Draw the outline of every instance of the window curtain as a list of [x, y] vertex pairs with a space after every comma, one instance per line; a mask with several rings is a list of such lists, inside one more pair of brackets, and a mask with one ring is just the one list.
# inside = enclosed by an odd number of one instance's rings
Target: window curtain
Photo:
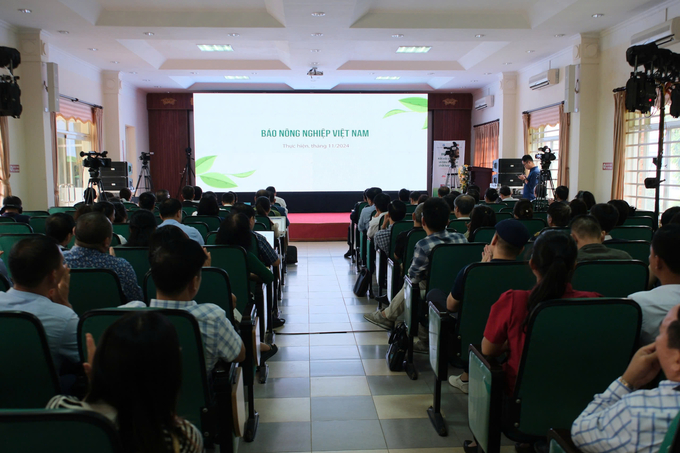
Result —
[[473, 165], [477, 167], [492, 168], [493, 161], [499, 157], [499, 121], [494, 121], [494, 122], [474, 127], [475, 140], [474, 159]]
[[523, 113], [522, 116], [523, 123], [524, 145], [524, 149], [522, 155], [527, 155], [529, 150], [530, 144], [530, 133], [529, 129], [530, 121], [530, 113]]
[[559, 107], [559, 123], [560, 123], [558, 147], [559, 147], [559, 165], [557, 183], [559, 185], [569, 185], [569, 146], [570, 124], [570, 113], [565, 113], [563, 103]]
[[93, 150], [97, 152], [102, 152], [103, 148], [103, 109], [92, 107], [92, 117], [94, 122], [93, 133], [92, 131]]
[[59, 181], [58, 174], [58, 149], [57, 126], [57, 113], [50, 113], [50, 118], [52, 126], [52, 132], [51, 136], [52, 146], [53, 151], [52, 155], [54, 190], [54, 194], [55, 206], [61, 206], [60, 201], [60, 193], [58, 181]]
[[9, 182], [10, 176], [10, 153], [8, 116], [1, 116], [0, 121], [0, 196], [5, 197], [12, 195], [11, 187]]
[[613, 199], [623, 199], [624, 195], [625, 163], [625, 132], [626, 127], [625, 114], [625, 105], [626, 91], [614, 92], [614, 105], [615, 109], [614, 114], [613, 154], [613, 171], [611, 197]]

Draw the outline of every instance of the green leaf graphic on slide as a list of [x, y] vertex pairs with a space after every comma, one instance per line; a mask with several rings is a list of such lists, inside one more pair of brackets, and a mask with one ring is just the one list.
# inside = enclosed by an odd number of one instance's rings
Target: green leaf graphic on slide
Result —
[[212, 187], [217, 188], [234, 188], [238, 185], [226, 175], [219, 173], [212, 172], [214, 173], [207, 173], [198, 175], [204, 183]]
[[410, 98], [406, 98], [399, 101], [401, 103], [406, 107], [415, 112], [422, 113], [426, 113], [428, 109], [428, 103], [427, 99], [418, 97], [412, 97]]
[[230, 174], [230, 176], [233, 176], [239, 178], [245, 178], [254, 174], [256, 170], [252, 170], [252, 171], [234, 174]]
[[211, 169], [217, 157], [216, 155], [212, 156], [208, 156], [198, 159], [195, 163], [195, 168], [196, 174], [200, 174], [205, 173]]
[[385, 114], [383, 118], [385, 118], [401, 113], [407, 113], [407, 111], [399, 109], [393, 109]]

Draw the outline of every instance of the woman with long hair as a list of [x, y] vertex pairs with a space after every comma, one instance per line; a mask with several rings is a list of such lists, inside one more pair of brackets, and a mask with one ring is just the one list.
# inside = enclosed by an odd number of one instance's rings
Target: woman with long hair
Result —
[[200, 199], [196, 213], [196, 215], [201, 215], [216, 216], [220, 217], [220, 221], [224, 220], [220, 215], [219, 206], [215, 197], [207, 195]]
[[481, 227], [492, 227], [496, 225], [496, 216], [494, 211], [490, 207], [478, 205], [474, 208], [470, 214], [470, 221], [467, 225], [468, 230], [465, 234], [469, 242], [474, 242], [474, 234], [477, 229]]
[[151, 236], [155, 231], [157, 226], [155, 216], [151, 211], [140, 209], [141, 210], [134, 211], [130, 217], [129, 226], [130, 233], [126, 246], [144, 247], [148, 247]]
[[83, 409], [96, 411], [112, 420], [117, 426], [125, 451], [152, 453], [198, 453], [203, 451], [202, 436], [195, 426], [177, 416], [176, 410], [181, 383], [182, 369], [180, 345], [176, 330], [170, 321], [161, 313], [150, 311], [126, 314], [106, 329], [95, 349], [93, 337], [87, 333], [88, 363], [84, 365], [90, 381], [89, 392], [83, 401], [64, 396], [56, 396], [48, 403], [47, 408]]
[[533, 218], [533, 206], [530, 200], [526, 199], [520, 199], [515, 205], [513, 209], [513, 215], [515, 219], [520, 220], [529, 220]]

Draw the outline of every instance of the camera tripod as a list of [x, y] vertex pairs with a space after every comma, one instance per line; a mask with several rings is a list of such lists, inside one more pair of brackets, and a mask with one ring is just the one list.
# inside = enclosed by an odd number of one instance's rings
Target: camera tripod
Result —
[[182, 187], [188, 185], [192, 185], [192, 180], [195, 180], [195, 173], [192, 167], [192, 161], [194, 160], [192, 156], [192, 151], [190, 147], [185, 149], [186, 159], [186, 163], [180, 177], [178, 190], [177, 197], [179, 199], [181, 192]]
[[136, 195], [140, 187], [140, 184], [143, 178], [144, 181], [144, 188], [148, 191], [153, 191], [153, 185], [149, 169], [148, 161], [144, 160], [142, 167], [136, 186], [133, 196], [137, 196]]
[[[102, 187], [102, 182], [100, 176], [100, 171], [97, 169], [92, 169], [92, 167], [89, 171], [90, 177], [88, 182], [87, 189], [91, 189], [95, 191], [95, 199], [99, 198], [103, 190]], [[89, 200], [85, 200], [86, 204]], [[91, 200], [92, 204], [95, 200]]]
[[538, 212], [543, 212], [547, 210], [549, 203], [547, 199], [548, 189], [552, 190], [553, 195], [555, 190], [552, 178], [551, 171], [548, 167], [547, 169], [541, 169], [539, 176], [538, 183], [539, 185], [543, 185], [545, 188], [545, 193], [538, 197], [537, 195], [534, 209]]
[[445, 186], [451, 189], [458, 189], [461, 187], [458, 173], [457, 160], [453, 158], [450, 163], [449, 169], [447, 171], [447, 177], [445, 182]]

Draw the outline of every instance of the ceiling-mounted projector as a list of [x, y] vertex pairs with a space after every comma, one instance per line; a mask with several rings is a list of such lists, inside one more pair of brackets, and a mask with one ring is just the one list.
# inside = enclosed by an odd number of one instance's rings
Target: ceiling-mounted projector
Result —
[[318, 76], [323, 76], [323, 71], [318, 71], [317, 67], [313, 67], [308, 71], [307, 75], [311, 77]]

